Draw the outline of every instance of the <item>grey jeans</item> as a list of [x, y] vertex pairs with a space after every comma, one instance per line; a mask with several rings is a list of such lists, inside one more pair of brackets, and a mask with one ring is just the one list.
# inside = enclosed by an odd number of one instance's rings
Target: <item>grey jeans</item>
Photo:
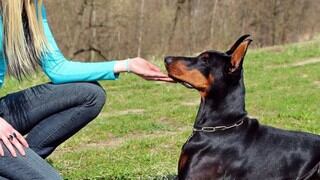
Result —
[[12, 157], [8, 150], [0, 141], [5, 152], [5, 156], [0, 158], [0, 179], [13, 179], [17, 180], [21, 179], [25, 180], [34, 179], [62, 179], [60, 175], [44, 159], [52, 153], [59, 145], [77, 132], [97, 116], [100, 112], [105, 102], [106, 98], [105, 92], [98, 83], [70, 83], [57, 85], [49, 83], [33, 87], [19, 92], [13, 93], [1, 98], [0, 103], [0, 116], [8, 122], [18, 131], [25, 136], [30, 148], [26, 149], [26, 157], [18, 155], [17, 158]]

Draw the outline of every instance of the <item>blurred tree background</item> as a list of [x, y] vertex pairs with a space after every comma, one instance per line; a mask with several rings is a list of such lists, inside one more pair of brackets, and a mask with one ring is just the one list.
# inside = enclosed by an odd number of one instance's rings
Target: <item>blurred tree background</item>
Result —
[[320, 33], [320, 0], [314, 0], [71, 0], [46, 0], [45, 2], [50, 23], [60, 47], [66, 56], [73, 59], [92, 61], [107, 59], [121, 59], [138, 56], [150, 58], [161, 57], [165, 55], [193, 54], [208, 49], [226, 49], [239, 35], [248, 33], [252, 35], [255, 47], [269, 46], [312, 39]]

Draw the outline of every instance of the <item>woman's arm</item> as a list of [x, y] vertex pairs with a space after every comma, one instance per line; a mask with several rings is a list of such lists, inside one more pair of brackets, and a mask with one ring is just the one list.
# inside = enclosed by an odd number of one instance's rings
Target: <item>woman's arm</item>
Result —
[[112, 80], [117, 79], [118, 75], [114, 70], [114, 68], [116, 61], [101, 62], [93, 63], [89, 63], [70, 61], [65, 58], [62, 53], [58, 47], [48, 23], [44, 6], [42, 11], [43, 19], [43, 25], [46, 37], [47, 37], [50, 48], [48, 52], [44, 54], [41, 60], [43, 70], [52, 81], [54, 83], [62, 83], [78, 81], [85, 81], [106, 80]]
[[166, 81], [170, 82], [173, 80], [161, 72], [160, 69], [153, 65], [147, 61], [141, 58], [134, 58], [130, 60], [126, 61], [113, 61], [90, 63], [70, 61], [65, 58], [62, 53], [58, 47], [48, 23], [45, 10], [43, 6], [42, 12], [43, 20], [43, 24], [44, 30], [50, 46], [50, 50], [45, 54], [42, 59], [42, 67], [44, 71], [53, 83], [63, 83], [81, 81], [111, 80], [117, 79], [120, 72], [124, 72], [128, 71], [132, 72], [145, 79], [150, 80]]

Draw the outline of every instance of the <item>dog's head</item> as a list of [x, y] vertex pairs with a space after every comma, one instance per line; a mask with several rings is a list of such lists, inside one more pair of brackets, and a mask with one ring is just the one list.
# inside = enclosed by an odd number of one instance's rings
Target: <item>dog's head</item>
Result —
[[213, 51], [206, 51], [195, 57], [169, 56], [165, 58], [165, 63], [167, 71], [169, 76], [178, 82], [189, 88], [197, 89], [201, 94], [204, 97], [218, 89], [222, 89], [229, 84], [238, 81], [242, 76], [242, 66], [244, 57], [246, 53], [248, 47], [252, 40], [248, 39], [249, 35], [245, 35], [240, 37], [229, 50], [225, 52]]

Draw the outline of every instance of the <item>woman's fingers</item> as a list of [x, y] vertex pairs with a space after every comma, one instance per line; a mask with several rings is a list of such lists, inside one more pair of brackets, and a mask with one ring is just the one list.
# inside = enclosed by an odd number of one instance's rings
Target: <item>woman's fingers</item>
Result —
[[10, 153], [11, 153], [13, 157], [17, 157], [16, 151], [15, 150], [11, 143], [8, 139], [8, 137], [2, 136], [1, 138], [4, 144], [8, 149]]
[[142, 58], [136, 57], [138, 58], [133, 58], [130, 62], [130, 69], [133, 73], [140, 74], [147, 74], [151, 76], [152, 76], [152, 73], [161, 73], [161, 72], [160, 68], [159, 68], [146, 60]]
[[[4, 119], [0, 117], [0, 139], [7, 148], [12, 155], [13, 157], [17, 157], [17, 155], [16, 148], [21, 155], [25, 155], [24, 147], [28, 147], [28, 143], [27, 142], [21, 134], [17, 131]], [[2, 146], [0, 144], [0, 155], [4, 155], [4, 150]]]
[[[25, 156], [25, 152], [24, 147], [28, 147], [28, 143], [27, 142], [20, 133], [16, 132], [12, 133], [14, 134], [10, 134], [6, 136], [2, 136], [1, 139], [12, 155], [14, 157], [18, 156], [17, 155], [15, 148], [18, 150], [21, 155]], [[2, 147], [0, 144], [0, 155], [3, 156], [4, 156], [4, 152]]]
[[25, 147], [28, 148], [29, 147], [28, 143], [25, 139], [20, 133], [16, 131], [15, 133], [16, 135], [17, 140]]
[[159, 68], [153, 64], [143, 58], [139, 57], [133, 59], [137, 59], [135, 60], [140, 61], [141, 65], [146, 67], [153, 71], [157, 71], [160, 72], [161, 71], [160, 68]]
[[168, 77], [153, 77], [147, 76], [149, 77], [145, 77], [146, 79], [151, 80], [156, 80], [169, 81], [174, 81], [174, 80]]
[[25, 156], [25, 152], [23, 147], [20, 143], [17, 138], [14, 137], [11, 141], [12, 143], [18, 150], [21, 155]]
[[161, 72], [160, 68], [153, 64], [142, 58], [137, 57], [132, 59], [130, 65], [130, 70], [137, 75], [147, 80], [159, 81], [170, 82], [175, 82], [174, 80], [169, 77], [168, 76], [168, 75]]
[[161, 72], [153, 71], [149, 70], [145, 70], [142, 75], [142, 76], [149, 77], [162, 78], [166, 78], [169, 76]]
[[162, 72], [147, 71], [142, 75], [141, 75], [144, 79], [149, 80], [160, 81], [171, 82], [175, 82], [172, 78], [168, 77], [168, 75], [162, 73]]
[[160, 81], [168, 82], [172, 83], [176, 83], [177, 82], [172, 79], [173, 78], [167, 77], [154, 77], [146, 76], [142, 76], [145, 80]]
[[151, 70], [159, 72], [161, 72], [160, 68], [151, 63], [148, 62], [148, 66], [149, 66]]
[[160, 78], [156, 81], [161, 81], [173, 83], [176, 83], [176, 81], [175, 81], [171, 78]]
[[4, 152], [1, 144], [0, 145], [0, 156], [4, 156]]

